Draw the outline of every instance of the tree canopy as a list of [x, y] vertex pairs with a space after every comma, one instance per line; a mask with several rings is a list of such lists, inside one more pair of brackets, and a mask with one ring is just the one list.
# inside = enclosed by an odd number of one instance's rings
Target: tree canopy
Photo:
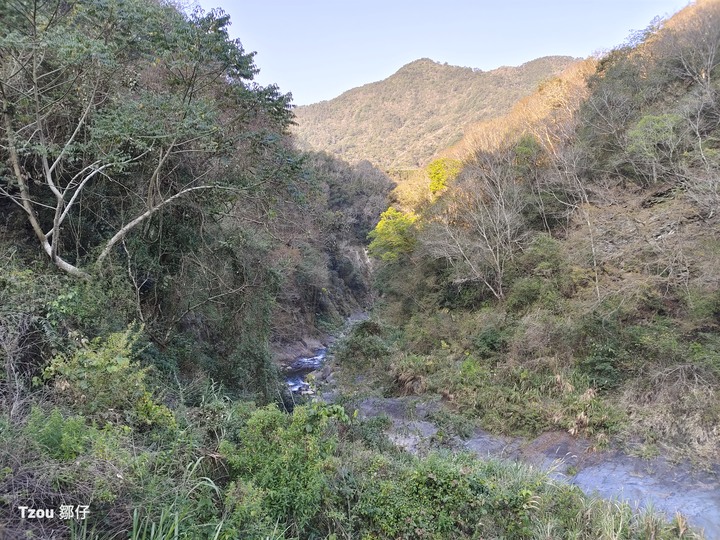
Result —
[[272, 87], [262, 88], [251, 82], [256, 70], [252, 54], [245, 53], [239, 41], [228, 39], [228, 16], [219, 11], [184, 16], [173, 8], [157, 3], [140, 1], [14, 2], [5, 8], [11, 14], [0, 23], [0, 96], [3, 114], [2, 145], [4, 157], [9, 166], [0, 179], [0, 194], [22, 207], [42, 249], [61, 270], [77, 276], [86, 276], [90, 266], [102, 263], [128, 234], [142, 225], [147, 229], [150, 218], [180, 200], [203, 211], [287, 179], [287, 160], [277, 160], [278, 137], [290, 122], [289, 98]]

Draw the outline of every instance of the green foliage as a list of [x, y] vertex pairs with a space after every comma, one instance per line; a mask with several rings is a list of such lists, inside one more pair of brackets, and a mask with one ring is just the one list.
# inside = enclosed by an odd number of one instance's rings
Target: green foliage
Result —
[[353, 166], [326, 153], [312, 153], [308, 156], [307, 167], [308, 171], [327, 192], [327, 208], [331, 213], [328, 217], [331, 227], [329, 234], [331, 239], [339, 240], [349, 234], [358, 242], [365, 243], [368, 234], [375, 226], [381, 213], [387, 208], [387, 197], [392, 186], [391, 179], [368, 161], [363, 161]]
[[530, 273], [549, 278], [558, 277], [564, 272], [568, 271], [568, 263], [561, 242], [546, 234], [538, 234], [532, 240], [525, 250], [519, 256], [516, 263], [521, 272]]
[[515, 312], [521, 311], [529, 307], [537, 302], [542, 298], [544, 305], [552, 305], [556, 299], [552, 295], [553, 291], [548, 289], [547, 282], [540, 278], [533, 277], [522, 278], [513, 283], [511, 291], [507, 296], [506, 303], [508, 310]]
[[112, 269], [108, 269], [105, 278], [69, 283], [60, 294], [48, 301], [45, 307], [48, 321], [56, 328], [67, 332], [71, 331], [87, 335], [104, 335], [111, 332], [118, 332], [127, 327], [128, 323], [133, 320], [135, 307], [133, 303], [132, 292], [127, 285], [127, 281]]
[[403, 329], [403, 345], [406, 345], [410, 351], [423, 355], [431, 353], [433, 350], [441, 348], [443, 343], [453, 334], [453, 321], [444, 312], [440, 311], [426, 316], [416, 315], [412, 316]]
[[62, 414], [58, 408], [54, 408], [51, 413], [47, 414], [38, 407], [33, 407], [24, 431], [26, 435], [35, 441], [49, 455], [53, 458], [62, 461], [70, 461], [85, 453], [89, 446], [92, 429], [87, 426], [84, 417], [78, 416], [64, 418]]
[[370, 449], [385, 453], [397, 452], [397, 448], [387, 436], [385, 432], [393, 423], [387, 415], [380, 415], [369, 418], [354, 421], [349, 425], [348, 435], [349, 439], [355, 441], [361, 441], [363, 445]]
[[533, 240], [525, 251], [516, 258], [514, 273], [524, 275], [513, 282], [509, 293], [506, 299], [506, 305], [509, 310], [515, 312], [520, 312], [536, 304], [548, 310], [554, 310], [558, 308], [562, 296], [568, 296], [574, 291], [568, 263], [560, 243], [547, 234], [539, 234]]
[[442, 440], [449, 437], [458, 437], [466, 439], [472, 436], [475, 432], [475, 422], [462, 414], [453, 412], [445, 409], [438, 409], [437, 411], [431, 412], [427, 418], [440, 428], [434, 438]]
[[354, 368], [360, 368], [386, 356], [391, 349], [383, 336], [384, 331], [375, 321], [369, 320], [360, 323], [353, 327], [349, 335], [340, 342], [335, 352], [335, 359], [341, 364], [347, 367]]
[[459, 160], [448, 158], [439, 158], [429, 163], [426, 168], [426, 173], [430, 180], [429, 189], [433, 195], [447, 188], [448, 183], [455, 179], [462, 169], [462, 164]]
[[[278, 379], [268, 344], [290, 342], [322, 321], [338, 320], [370, 298], [364, 242], [383, 263], [378, 274], [390, 319], [403, 324], [395, 331], [377, 319], [361, 322], [338, 347], [336, 358], [343, 368], [372, 367], [387, 392], [441, 394], [446, 407], [432, 413], [439, 439], [472, 433], [476, 423], [497, 432], [528, 435], [555, 428], [593, 437], [602, 445], [630, 419], [653, 440], [683, 438], [691, 449], [712, 445], [720, 420], [717, 391], [720, 374], [720, 343], [714, 330], [720, 304], [714, 285], [691, 260], [682, 298], [674, 284], [602, 303], [572, 296], [588, 269], [570, 267], [562, 241], [541, 234], [527, 241], [535, 228], [573, 237], [569, 211], [582, 204], [602, 259], [612, 247], [592, 205], [603, 192], [585, 182], [681, 173], [685, 184], [699, 183], [717, 164], [716, 66], [706, 71], [697, 62], [704, 33], [677, 43], [652, 32], [601, 59], [580, 116], [563, 123], [565, 101], [553, 99], [551, 116], [508, 135], [501, 150], [478, 151], [464, 199], [447, 192], [440, 199], [461, 209], [449, 222], [464, 249], [481, 250], [496, 226], [500, 242], [484, 251], [471, 275], [458, 254], [430, 261], [414, 244], [424, 216], [388, 208], [388, 178], [367, 162], [350, 166], [328, 156], [298, 154], [285, 135], [291, 119], [288, 95], [253, 84], [254, 58], [228, 36], [229, 17], [218, 11], [185, 16], [168, 4], [138, 0], [88, 0], [57, 11], [54, 3], [0, 5], [0, 78], [8, 119], [0, 143], [0, 331], [5, 368], [0, 378], [5, 413], [0, 416], [0, 519], [6, 537], [47, 536], [41, 524], [16, 522], [18, 503], [53, 508], [65, 503], [92, 504], [91, 521], [71, 530], [71, 537], [194, 538], [595, 538], [610, 536], [671, 538], [684, 535], [679, 517], [674, 531], [655, 516], [634, 514], [627, 506], [586, 500], [578, 491], [522, 467], [465, 456], [435, 455], [420, 460], [398, 450], [383, 433], [392, 423], [386, 415], [359, 422], [338, 405], [299, 405], [293, 415], [239, 400], [241, 396], [265, 404], [277, 399]], [[430, 192], [440, 194], [458, 173], [461, 163], [445, 157], [406, 177], [430, 182]], [[433, 71], [479, 79], [476, 73], [418, 62], [401, 72], [404, 87]], [[59, 272], [43, 249], [46, 242], [89, 276]], [[523, 79], [542, 79], [559, 61], [551, 59], [522, 67]], [[494, 302], [480, 283], [492, 271], [503, 278]], [[651, 34], [675, 56], [654, 64], [662, 55], [640, 43]], [[136, 216], [157, 209], [112, 246], [107, 242]], [[424, 141], [401, 155], [414, 162], [434, 152]], [[147, 364], [166, 365], [162, 402], [154, 387], [160, 381]], [[44, 367], [53, 392], [28, 383]], [[614, 258], [597, 267], [615, 280]], [[373, 132], [373, 140], [386, 152], [392, 141]], [[401, 198], [418, 204], [430, 198], [425, 187], [422, 196]], [[712, 224], [713, 198], [707, 198], [705, 218]], [[103, 248], [110, 248], [101, 267], [92, 265]], [[436, 252], [448, 248], [447, 235], [434, 245]], [[419, 132], [395, 127], [399, 138]], [[202, 188], [168, 201], [187, 187]], [[491, 268], [493, 249], [504, 252]], [[361, 105], [356, 120], [370, 111]]]
[[652, 182], [657, 182], [659, 178], [663, 176], [677, 168], [679, 159], [683, 153], [682, 131], [684, 130], [684, 119], [678, 114], [672, 113], [657, 115], [646, 115], [642, 117], [628, 130], [627, 135], [628, 144], [626, 150], [630, 161], [633, 167]]
[[529, 134], [525, 134], [518, 140], [513, 149], [514, 150], [515, 160], [514, 166], [518, 175], [530, 180], [534, 179], [542, 162], [546, 158], [544, 150], [537, 138]]
[[[35, 64], [36, 70], [13, 70], [5, 63], [0, 77], [8, 110], [4, 148], [23, 147], [20, 153], [5, 151], [3, 158], [13, 162], [12, 168], [3, 171], [3, 181], [19, 185], [19, 193], [3, 191], [3, 200], [43, 208], [39, 213], [26, 215], [40, 244], [53, 246], [46, 251], [58, 268], [75, 277], [88, 277], [92, 265], [130, 252], [119, 249], [124, 239], [140, 233], [152, 243], [158, 242], [163, 219], [184, 203], [183, 217], [204, 215], [232, 204], [237, 193], [287, 187], [289, 178], [297, 169], [297, 159], [280, 141], [290, 121], [289, 96], [280, 95], [275, 87], [263, 88], [249, 83], [257, 70], [239, 42], [228, 36], [229, 17], [218, 11], [187, 16], [168, 5], [135, 1], [123, 2], [86, 2], [76, 8], [58, 11], [45, 3], [30, 14], [31, 6], [19, 5], [17, 9], [25, 23], [4, 33], [0, 45], [3, 57]], [[33, 134], [21, 129], [29, 117], [34, 117], [39, 127]], [[166, 227], [165, 240], [178, 240], [173, 227]], [[21, 167], [27, 170], [30, 186], [17, 176]], [[56, 185], [63, 195], [52, 209]], [[176, 219], [178, 230], [188, 220]], [[47, 80], [46, 73], [53, 73], [52, 84]]]
[[415, 243], [414, 225], [418, 218], [414, 213], [405, 213], [391, 207], [380, 215], [380, 220], [373, 231], [369, 233], [368, 237], [371, 241], [367, 249], [371, 255], [387, 262], [394, 261], [400, 257], [413, 251]]
[[579, 366], [583, 372], [587, 374], [593, 386], [603, 389], [615, 388], [623, 379], [622, 366], [624, 359], [624, 351], [616, 349], [609, 343], [592, 343], [588, 354], [580, 360]]
[[473, 338], [472, 343], [475, 353], [482, 358], [489, 358], [499, 353], [506, 352], [509, 343], [512, 336], [512, 326], [498, 325], [490, 325], [485, 327]]
[[628, 131], [628, 151], [642, 159], [660, 161], [664, 157], [673, 159], [673, 152], [678, 145], [678, 138], [677, 131], [682, 119], [679, 115], [673, 113], [660, 115], [645, 115]]
[[23, 268], [21, 263], [10, 260], [1, 260], [0, 265], [0, 303], [3, 307], [2, 312], [9, 311], [10, 306], [15, 311], [40, 315], [47, 301], [60, 291], [62, 283], [55, 279], [52, 279], [40, 272], [36, 272], [29, 268]]
[[688, 307], [689, 314], [696, 323], [705, 324], [709, 322], [714, 318], [720, 318], [720, 288], [713, 291], [701, 290], [695, 289], [688, 292], [684, 300]]
[[461, 527], [464, 520], [470, 520], [474, 517], [467, 505], [476, 496], [467, 475], [462, 475], [458, 467], [436, 457], [430, 457], [429, 461], [420, 463], [415, 467], [403, 470], [400, 477], [379, 479], [377, 488], [369, 491], [360, 502], [359, 512], [371, 519], [374, 526], [383, 537], [396, 538], [409, 538], [416, 537], [439, 538], [447, 537], [455, 529]]
[[158, 522], [151, 522], [148, 515], [141, 519], [139, 510], [135, 509], [133, 513], [132, 528], [130, 535], [130, 540], [173, 540], [178, 538], [181, 530], [179, 515], [177, 511], [173, 512], [163, 507]]
[[[372, 481], [363, 492], [358, 508], [373, 538], [470, 538], [480, 530], [485, 538], [534, 538], [536, 530], [542, 529], [554, 520], [559, 534], [579, 535], [586, 522], [602, 519], [604, 511], [613, 516], [611, 508], [594, 507], [588, 512], [578, 491], [568, 486], [556, 485], [548, 486], [544, 477], [521, 466], [494, 461], [478, 462], [467, 456], [450, 456], [433, 454], [426, 459], [401, 468], [387, 467], [372, 471]], [[635, 530], [637, 523], [630, 526]]]
[[139, 426], [155, 426], [171, 428], [175, 425], [174, 416], [168, 408], [155, 402], [146, 382], [149, 368], [141, 368], [133, 359], [136, 353], [135, 348], [141, 337], [140, 331], [131, 327], [124, 332], [111, 334], [105, 339], [99, 338], [90, 343], [83, 343], [71, 356], [57, 355], [45, 370], [44, 379], [53, 379], [58, 396], [87, 415], [103, 419], [127, 421]]
[[[249, 418], [246, 426], [238, 433], [236, 445], [226, 442], [221, 444], [220, 449], [230, 467], [232, 479], [236, 481], [235, 489], [247, 485], [250, 492], [261, 498], [265, 514], [273, 520], [284, 520], [300, 534], [306, 529], [317, 514], [322, 500], [326, 497], [326, 488], [337, 442], [332, 433], [334, 420], [347, 423], [348, 419], [341, 407], [317, 403], [309, 406], [297, 407], [292, 416], [287, 416], [272, 405], [257, 411]], [[246, 497], [236, 503], [233, 513], [241, 528], [251, 512], [244, 504], [255, 505], [254, 497]]]

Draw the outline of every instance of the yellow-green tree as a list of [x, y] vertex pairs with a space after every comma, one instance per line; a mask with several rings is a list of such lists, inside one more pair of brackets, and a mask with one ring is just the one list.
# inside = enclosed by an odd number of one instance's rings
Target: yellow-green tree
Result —
[[458, 160], [446, 157], [433, 160], [426, 168], [426, 172], [430, 180], [429, 188], [432, 194], [436, 194], [446, 188], [448, 183], [456, 177], [460, 172], [462, 168], [462, 163]]
[[412, 251], [415, 244], [414, 224], [419, 217], [411, 212], [405, 213], [391, 207], [382, 213], [379, 221], [374, 230], [370, 232], [368, 236], [371, 242], [368, 248], [371, 255], [385, 261], [394, 261], [401, 255]]

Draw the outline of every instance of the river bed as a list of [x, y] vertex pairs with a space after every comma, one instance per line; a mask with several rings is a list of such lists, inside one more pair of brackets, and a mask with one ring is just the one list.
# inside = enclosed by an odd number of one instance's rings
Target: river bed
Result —
[[[493, 435], [478, 428], [473, 435], [465, 440], [455, 439], [452, 444], [457, 449], [472, 452], [480, 458], [498, 458], [527, 463], [547, 471], [554, 481], [565, 482], [578, 486], [585, 494], [626, 502], [637, 508], [652, 507], [672, 519], [677, 511], [681, 513], [693, 527], [704, 530], [705, 540], [720, 540], [720, 467], [716, 466], [713, 470], [696, 470], [689, 464], [675, 464], [662, 457], [644, 459], [628, 455], [618, 450], [595, 450], [585, 439], [573, 437], [565, 432], [550, 432], [531, 440]], [[364, 419], [386, 414], [392, 423], [387, 434], [395, 444], [414, 454], [421, 454], [431, 449], [439, 428], [429, 419], [429, 413], [438, 408], [436, 404], [428, 404], [405, 398], [366, 398], [355, 404]]]
[[[652, 507], [672, 519], [677, 511], [681, 513], [693, 527], [704, 530], [705, 540], [720, 540], [720, 465], [708, 470], [699, 470], [686, 463], [672, 463], [662, 457], [644, 459], [629, 455], [619, 450], [595, 450], [587, 440], [575, 437], [565, 432], [548, 432], [532, 440], [494, 435], [478, 428], [472, 436], [463, 440], [455, 438], [451, 444], [457, 449], [472, 452], [480, 458], [494, 457], [526, 463], [548, 471], [551, 479], [576, 485], [586, 494], [626, 502], [637, 508]], [[431, 420], [432, 413], [441, 406], [436, 403], [426, 403], [410, 398], [388, 398], [375, 397], [362, 399], [355, 404], [361, 417], [370, 418], [386, 414], [392, 423], [386, 434], [395, 444], [414, 454], [421, 454], [431, 449], [439, 429]], [[298, 357], [284, 369], [284, 376], [289, 389], [296, 395], [314, 394], [314, 390], [305, 378], [312, 372], [322, 372], [325, 380], [327, 347], [315, 349], [313, 356]], [[334, 401], [337, 391], [334, 384], [321, 385], [319, 398], [329, 402]], [[346, 329], [362, 317], [349, 321]]]
[[327, 348], [319, 348], [314, 351], [314, 355], [309, 357], [300, 357], [296, 359], [285, 368], [283, 374], [287, 385], [290, 391], [294, 394], [306, 395], [312, 392], [310, 385], [306, 380], [307, 375], [322, 368], [326, 357]]

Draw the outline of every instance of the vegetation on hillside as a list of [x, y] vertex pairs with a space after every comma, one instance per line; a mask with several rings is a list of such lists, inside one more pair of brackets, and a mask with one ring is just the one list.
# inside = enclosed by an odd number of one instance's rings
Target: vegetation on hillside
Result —
[[[126, 534], [132, 527], [179, 515], [173, 500], [178, 493], [213, 504], [221, 499], [203, 499], [213, 477], [223, 487], [219, 473], [204, 469], [204, 461], [220, 459], [217, 449], [226, 425], [211, 426], [212, 407], [225, 407], [227, 399], [282, 404], [288, 397], [270, 355], [270, 348], [327, 330], [370, 301], [369, 270], [363, 251], [367, 235], [386, 206], [390, 180], [367, 162], [352, 167], [327, 155], [295, 151], [286, 132], [292, 118], [288, 96], [253, 82], [254, 58], [227, 36], [228, 17], [220, 12], [183, 14], [166, 3], [140, 1], [18, 2], [0, 6], [0, 254], [1, 455], [2, 537], [65, 537], [71, 522], [20, 520], [18, 506], [59, 509], [60, 504], [91, 507], [90, 527], [102, 538]], [[195, 507], [192, 521], [201, 523], [205, 514]], [[199, 537], [185, 526], [184, 537]]]
[[[718, 297], [716, 228], [718, 91], [715, 63], [706, 76], [696, 51], [718, 27], [716, 9], [665, 24], [601, 60], [546, 83], [504, 122], [477, 128], [471, 154], [456, 153], [432, 162], [422, 174], [427, 191], [414, 202], [388, 210], [392, 182], [368, 161], [350, 165], [327, 153], [298, 151], [288, 131], [293, 119], [288, 96], [254, 83], [254, 58], [227, 35], [228, 17], [219, 11], [186, 13], [156, 0], [24, 0], [0, 5], [0, 381], [0, 538], [140, 539], [459, 538], [693, 538], [685, 520], [595, 499], [530, 467], [442, 452], [420, 458], [401, 452], [385, 438], [386, 418], [361, 419], [340, 404], [298, 403], [288, 396], [269, 351], [277, 346], [336, 327], [343, 317], [373, 300], [365, 248], [378, 257], [377, 287], [384, 296], [380, 320], [361, 323], [338, 350], [338, 359], [348, 370], [374, 368], [367, 380], [386, 384], [391, 393], [441, 393], [451, 408], [495, 430], [531, 433], [556, 425], [595, 438], [600, 445], [629, 424], [649, 443], [668, 442], [711, 460], [718, 427]], [[629, 104], [617, 124], [598, 97], [603, 92]], [[620, 96], [624, 76], [640, 89]], [[47, 510], [55, 515], [32, 518], [29, 510]], [[651, 238], [639, 248], [632, 235]]]
[[[651, 455], [662, 449], [706, 465], [718, 462], [720, 367], [720, 293], [718, 224], [720, 153], [720, 7], [714, 2], [699, 2], [667, 21], [658, 21], [600, 59], [576, 64], [559, 77], [544, 82], [532, 96], [520, 101], [509, 115], [473, 126], [466, 138], [444, 154], [462, 159], [462, 170], [444, 191], [431, 193], [428, 173], [423, 175], [424, 197], [409, 196], [406, 188], [396, 192], [398, 211], [411, 212], [417, 217], [405, 231], [401, 249], [382, 253], [376, 281], [382, 295], [378, 332], [368, 346], [367, 359], [377, 377], [371, 384], [399, 394], [441, 395], [450, 410], [496, 432], [530, 434], [559, 428], [591, 437], [601, 446], [619, 440], [629, 450]], [[392, 230], [377, 227], [372, 242], [386, 247]]]
[[517, 67], [503, 67], [488, 72], [436, 63], [426, 58], [412, 62], [387, 79], [351, 90], [332, 100], [296, 108], [297, 127], [293, 130], [303, 148], [323, 150], [350, 162], [367, 159], [384, 170], [423, 167], [437, 152], [460, 140], [466, 126], [507, 113], [517, 100], [531, 93], [540, 82], [557, 74], [577, 60], [569, 57], [544, 57]]

